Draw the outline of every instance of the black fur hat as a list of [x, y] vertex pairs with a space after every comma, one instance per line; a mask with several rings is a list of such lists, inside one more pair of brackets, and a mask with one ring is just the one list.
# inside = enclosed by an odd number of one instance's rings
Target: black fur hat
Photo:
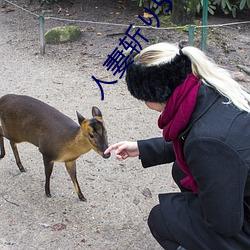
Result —
[[191, 72], [191, 62], [189, 58], [183, 54], [180, 49], [181, 53], [176, 55], [170, 62], [152, 66], [147, 66], [140, 64], [133, 63], [127, 67], [126, 72], [126, 81], [129, 92], [130, 91], [131, 95], [140, 100], [144, 101], [160, 103], [165, 103], [170, 96], [173, 92], [175, 88], [181, 84]]

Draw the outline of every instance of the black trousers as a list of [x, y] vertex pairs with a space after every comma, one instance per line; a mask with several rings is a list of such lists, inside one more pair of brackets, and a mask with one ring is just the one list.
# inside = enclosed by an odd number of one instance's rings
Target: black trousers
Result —
[[[181, 245], [176, 242], [174, 237], [170, 232], [165, 222], [160, 210], [160, 206], [159, 204], [154, 207], [153, 208], [150, 213], [148, 219], [148, 225], [152, 234], [154, 237], [163, 248], [169, 250], [175, 250]], [[186, 189], [180, 184], [180, 180], [181, 180], [186, 177], [186, 175], [180, 168], [176, 162], [173, 164], [172, 171], [172, 175], [174, 180], [182, 192], [188, 191], [190, 191]]]
[[[173, 179], [179, 187], [181, 191], [180, 193], [176, 193], [162, 194], [159, 196], [160, 200], [160, 204], [154, 207], [151, 211], [148, 220], [148, 224], [153, 235], [158, 242], [164, 249], [175, 250], [182, 246], [189, 250], [250, 250], [250, 240], [249, 236], [250, 232], [250, 224], [248, 219], [244, 218], [241, 230], [236, 235], [229, 237], [219, 233], [209, 227], [204, 216], [202, 208], [199, 200], [193, 192], [186, 189], [181, 186], [180, 181], [182, 179], [186, 176], [176, 163], [174, 162], [172, 170]], [[249, 208], [244, 200], [245, 210]], [[248, 210], [244, 212], [249, 214]]]

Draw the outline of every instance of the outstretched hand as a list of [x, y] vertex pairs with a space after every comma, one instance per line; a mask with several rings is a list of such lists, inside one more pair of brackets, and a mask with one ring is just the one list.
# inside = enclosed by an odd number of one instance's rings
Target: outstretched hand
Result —
[[137, 142], [122, 141], [122, 142], [117, 143], [112, 145], [108, 148], [106, 150], [104, 153], [105, 154], [107, 154], [114, 150], [115, 150], [115, 155], [118, 160], [123, 160], [129, 157], [134, 157], [139, 156], [139, 151]]

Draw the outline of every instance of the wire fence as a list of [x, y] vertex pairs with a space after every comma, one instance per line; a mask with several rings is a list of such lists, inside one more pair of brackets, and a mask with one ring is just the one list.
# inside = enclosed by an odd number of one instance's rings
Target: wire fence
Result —
[[[2, 1], [15, 7], [16, 8], [21, 10], [40, 19], [40, 53], [43, 54], [45, 53], [45, 41], [44, 37], [45, 27], [44, 29], [45, 20], [50, 20], [61, 21], [71, 23], [69, 22], [80, 23], [84, 23], [98, 25], [118, 26], [121, 27], [128, 27], [131, 25], [129, 24], [123, 24], [104, 22], [100, 22], [84, 20], [72, 19], [61, 18], [49, 16], [45, 16], [44, 12], [37, 14], [22, 7], [8, 0], [2, 0]], [[133, 25], [133, 28], [149, 29], [166, 30], [168, 30], [189, 29], [189, 35], [188, 39], [189, 45], [193, 45], [194, 43], [194, 35], [195, 29], [209, 28], [220, 27], [233, 26], [235, 25], [250, 24], [250, 21], [242, 21], [240, 22], [235, 22], [219, 24], [199, 25], [187, 25], [181, 26], [165, 27], [143, 26], [137, 25]]]

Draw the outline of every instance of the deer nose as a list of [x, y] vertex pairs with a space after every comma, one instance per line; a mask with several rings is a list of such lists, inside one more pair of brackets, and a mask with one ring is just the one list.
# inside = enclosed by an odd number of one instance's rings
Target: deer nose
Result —
[[112, 155], [109, 153], [107, 154], [103, 154], [103, 158], [107, 159]]

